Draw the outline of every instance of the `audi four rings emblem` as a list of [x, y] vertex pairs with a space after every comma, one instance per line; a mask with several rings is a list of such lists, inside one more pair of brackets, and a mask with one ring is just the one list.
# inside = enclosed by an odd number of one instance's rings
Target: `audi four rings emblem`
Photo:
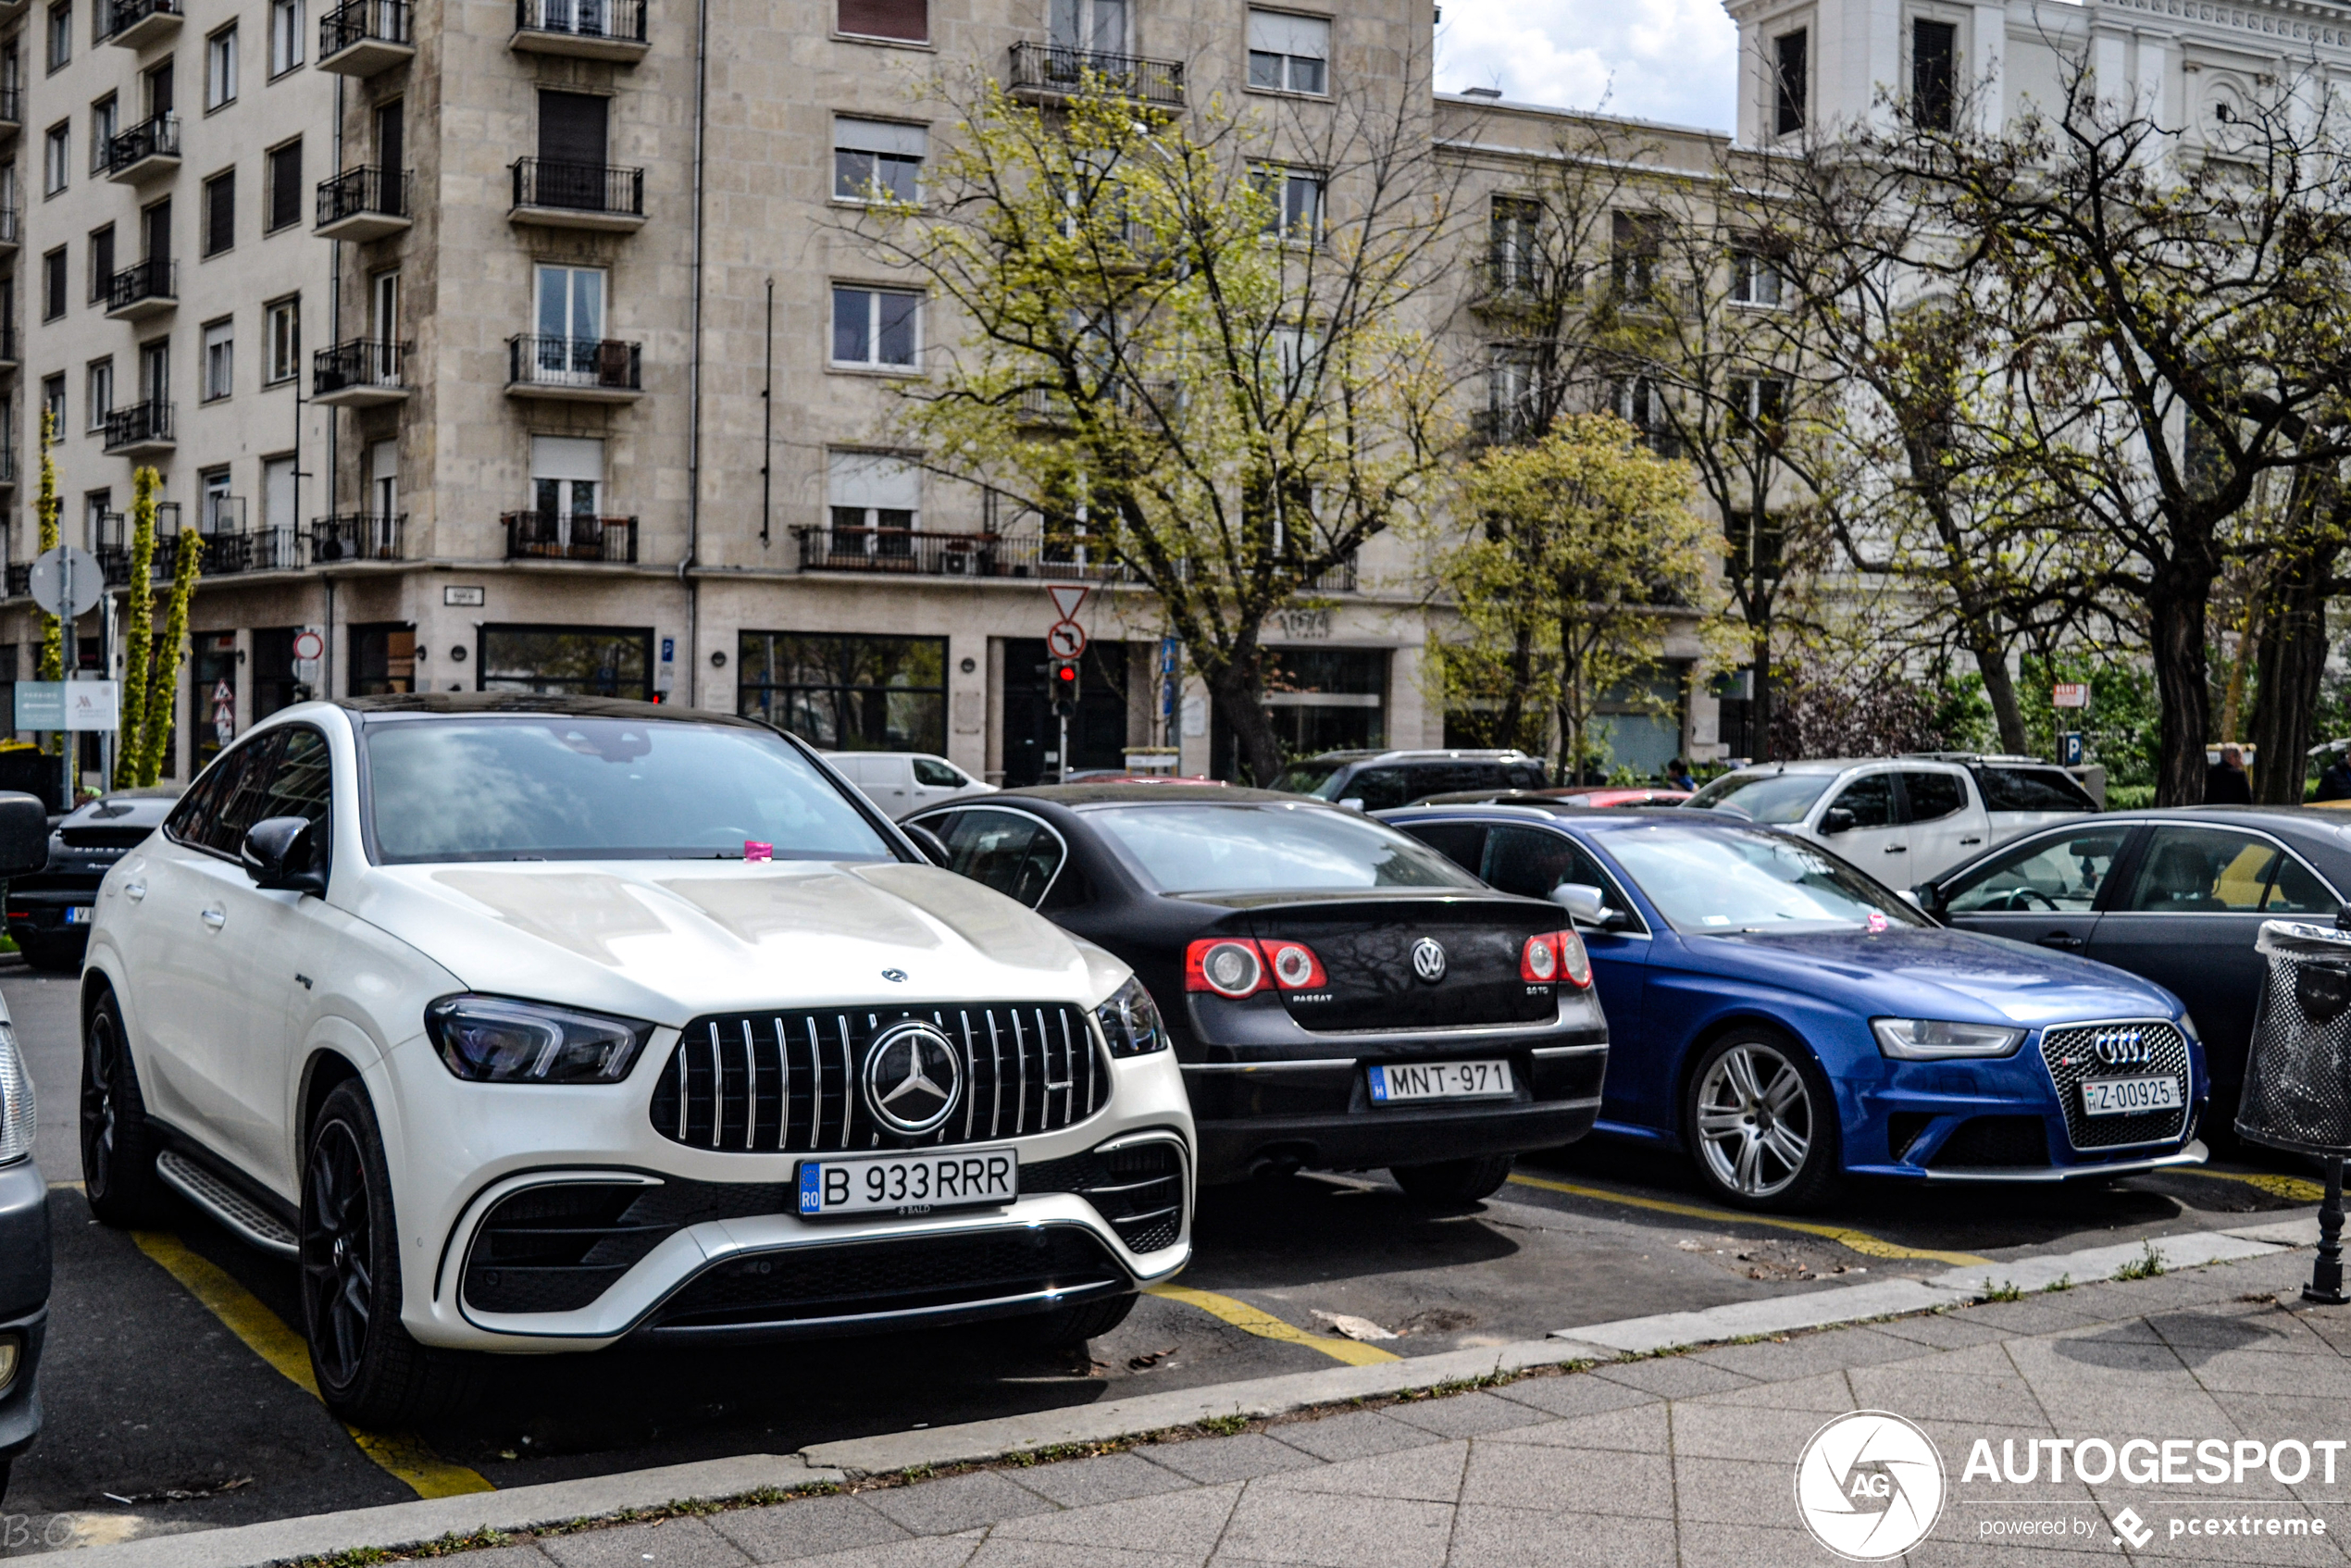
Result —
[[1411, 961], [1414, 972], [1422, 981], [1432, 984], [1441, 981], [1448, 972], [1449, 961], [1446, 950], [1435, 939], [1424, 937], [1415, 941], [1411, 951]]
[[883, 1031], [872, 1043], [865, 1061], [863, 1086], [867, 1106], [878, 1121], [895, 1132], [913, 1135], [933, 1131], [945, 1121], [957, 1103], [963, 1088], [961, 1062], [949, 1039], [931, 1025], [916, 1020], [905, 1020]]
[[2101, 1063], [2110, 1068], [2147, 1064], [2152, 1059], [2153, 1052], [2144, 1028], [2137, 1027], [2098, 1028], [2092, 1037], [2092, 1049]]

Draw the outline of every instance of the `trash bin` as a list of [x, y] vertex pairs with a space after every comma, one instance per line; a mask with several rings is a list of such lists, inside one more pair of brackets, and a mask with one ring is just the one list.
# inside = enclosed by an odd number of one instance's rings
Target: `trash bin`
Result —
[[2305, 1300], [2324, 1304], [2345, 1304], [2342, 1251], [2344, 1160], [2351, 1151], [2351, 906], [2345, 906], [2333, 927], [2282, 919], [2263, 922], [2256, 945], [2267, 964], [2262, 993], [2258, 1005], [2235, 1126], [2239, 1135], [2253, 1142], [2320, 1157], [2327, 1175], [2320, 1215], [2320, 1242]]

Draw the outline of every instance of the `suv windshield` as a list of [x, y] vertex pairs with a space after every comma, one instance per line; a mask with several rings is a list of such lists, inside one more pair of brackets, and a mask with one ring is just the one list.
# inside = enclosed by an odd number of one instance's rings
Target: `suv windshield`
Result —
[[1798, 822], [1837, 777], [1832, 773], [1741, 773], [1728, 774], [1710, 782], [1684, 804], [1690, 809], [1715, 809], [1756, 822], [1778, 826]]
[[1607, 836], [1605, 847], [1677, 931], [1698, 934], [1758, 931], [1838, 930], [1931, 924], [1918, 911], [1835, 858], [1799, 840], [1751, 829], [1680, 828], [1661, 824]]
[[1106, 807], [1089, 811], [1088, 818], [1115, 844], [1156, 890], [1168, 893], [1256, 890], [1306, 890], [1403, 886], [1475, 889], [1484, 885], [1439, 853], [1397, 830], [1350, 813], [1305, 805], [1244, 804], [1225, 806], [1187, 804]]
[[777, 859], [889, 859], [893, 852], [868, 821], [786, 740], [759, 730], [690, 722], [544, 716], [381, 719], [367, 726], [364, 753], [372, 838], [385, 864], [481, 860], [739, 858], [747, 840], [770, 844]]
[[1271, 787], [1274, 790], [1305, 794], [1321, 795], [1344, 765], [1331, 762], [1306, 760], [1291, 764]]

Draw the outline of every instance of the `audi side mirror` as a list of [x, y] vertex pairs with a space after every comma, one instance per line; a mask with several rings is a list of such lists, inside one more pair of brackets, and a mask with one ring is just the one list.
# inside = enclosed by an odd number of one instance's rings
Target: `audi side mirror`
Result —
[[1823, 815], [1819, 828], [1820, 833], [1833, 836], [1847, 831], [1858, 826], [1858, 820], [1853, 812], [1844, 807], [1832, 807]]
[[1588, 884], [1562, 883], [1552, 890], [1549, 898], [1564, 909], [1575, 925], [1598, 928], [1606, 926], [1616, 913], [1608, 906], [1603, 890]]
[[0, 877], [29, 876], [46, 868], [52, 829], [44, 802], [31, 793], [9, 791], [0, 793]]
[[926, 827], [917, 824], [901, 823], [899, 828], [930, 863], [939, 867], [952, 869], [952, 853], [947, 845], [937, 834]]
[[261, 820], [248, 829], [240, 850], [240, 863], [255, 886], [263, 890], [293, 891], [308, 896], [323, 897], [327, 885], [326, 868], [316, 864], [317, 858], [312, 821], [301, 816], [281, 816]]

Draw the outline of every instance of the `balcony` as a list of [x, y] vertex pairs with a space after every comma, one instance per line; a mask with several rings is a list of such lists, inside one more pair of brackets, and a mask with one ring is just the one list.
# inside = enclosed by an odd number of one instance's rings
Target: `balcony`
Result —
[[318, 566], [363, 561], [396, 561], [402, 558], [401, 540], [405, 519], [404, 515], [351, 514], [315, 519], [311, 528], [310, 551], [312, 563]]
[[416, 55], [413, 34], [413, 7], [408, 0], [348, 0], [321, 18], [317, 65], [321, 70], [359, 78], [370, 77], [405, 62]]
[[0, 448], [0, 491], [11, 490], [18, 484], [18, 453], [13, 447]]
[[112, 274], [106, 280], [104, 295], [105, 313], [110, 319], [138, 320], [177, 308], [176, 265], [166, 258], [149, 258]]
[[106, 43], [137, 50], [166, 41], [179, 31], [184, 18], [183, 0], [112, 0], [106, 15]]
[[165, 112], [117, 133], [106, 142], [102, 165], [105, 177], [118, 183], [137, 183], [168, 175], [180, 167], [180, 127], [175, 116]]
[[14, 255], [21, 243], [21, 216], [19, 208], [12, 205], [0, 205], [0, 259]]
[[0, 86], [0, 146], [20, 135], [22, 126], [24, 93], [22, 88], [16, 86]]
[[213, 495], [205, 497], [199, 520], [204, 576], [212, 577], [297, 568], [301, 564], [299, 530], [292, 528], [267, 528], [248, 532], [244, 530], [245, 503], [243, 497]]
[[536, 226], [616, 231], [633, 230], [643, 226], [643, 169], [522, 157], [511, 167], [513, 192], [510, 221]]
[[316, 236], [332, 240], [368, 241], [397, 233], [411, 227], [408, 171], [385, 169], [375, 166], [359, 166], [347, 169], [317, 185]]
[[403, 402], [409, 398], [413, 389], [404, 381], [404, 361], [412, 344], [357, 339], [314, 353], [312, 402], [330, 406], [367, 407]]
[[0, 374], [13, 373], [20, 367], [19, 337], [13, 323], [0, 323]]
[[1157, 105], [1180, 107], [1185, 102], [1183, 64], [1024, 42], [1012, 46], [1010, 86], [1014, 95], [1033, 101], [1060, 101], [1077, 95], [1088, 83], [1101, 93]]
[[112, 410], [106, 416], [104, 425], [104, 450], [106, 454], [136, 458], [164, 455], [175, 450], [174, 404], [167, 400], [155, 399]]
[[641, 396], [641, 343], [521, 334], [510, 340], [509, 396], [537, 399], [612, 403], [633, 402]]
[[1114, 561], [1089, 557], [1085, 541], [1039, 535], [1009, 536], [989, 533], [933, 532], [911, 529], [796, 528], [802, 571], [845, 571], [954, 578], [1128, 581], [1127, 569]]
[[532, 511], [504, 513], [501, 520], [505, 535], [505, 557], [510, 560], [547, 560], [634, 564], [638, 559], [639, 519], [634, 516], [602, 516]]
[[647, 54], [647, 0], [516, 0], [516, 30], [509, 43], [514, 51], [634, 63]]
[[31, 563], [16, 564], [11, 563], [5, 567], [5, 596], [9, 599], [29, 598], [31, 588]]

